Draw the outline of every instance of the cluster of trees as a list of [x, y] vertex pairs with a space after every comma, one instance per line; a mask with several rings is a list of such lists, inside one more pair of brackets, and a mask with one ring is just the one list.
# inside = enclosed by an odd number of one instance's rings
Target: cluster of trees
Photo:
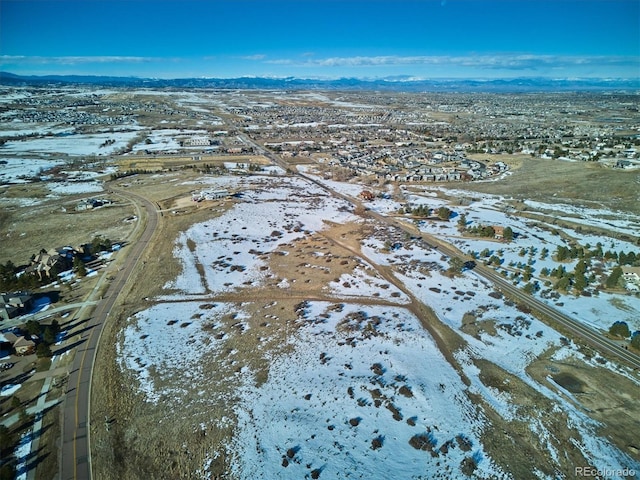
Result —
[[261, 165], [257, 164], [249, 163], [247, 169], [248, 171], [253, 172], [259, 172], [263, 171], [263, 167]]
[[[467, 228], [467, 218], [465, 214], [461, 214], [457, 222], [458, 228], [461, 232], [466, 232], [472, 235], [476, 236], [494, 238], [496, 234], [494, 227], [487, 225], [475, 225], [471, 227]], [[511, 227], [508, 226], [503, 229], [502, 239], [510, 243], [514, 237], [514, 233]]]
[[[51, 282], [51, 279], [44, 274], [41, 279], [36, 273], [17, 275], [23, 268], [17, 266], [10, 260], [4, 264], [0, 264], [0, 291], [18, 291], [33, 290]], [[54, 265], [50, 271], [50, 275], [53, 277], [62, 271], [63, 267], [61, 262], [60, 265]], [[31, 259], [35, 258], [34, 254]]]
[[427, 218], [435, 215], [439, 218], [443, 220], [449, 220], [453, 213], [449, 208], [442, 206], [437, 209], [433, 209], [429, 207], [424, 205], [420, 205], [412, 208], [411, 206], [407, 205], [402, 209], [401, 208], [401, 213], [405, 213], [410, 214], [417, 217]]
[[617, 287], [619, 282], [622, 277], [623, 272], [621, 267], [619, 266], [615, 266], [617, 267], [614, 267], [611, 273], [607, 279], [604, 285], [608, 288], [613, 288]]
[[593, 249], [588, 244], [584, 247], [578, 245], [574, 245], [570, 247], [560, 246], [556, 249], [555, 258], [558, 261], [564, 261], [579, 258], [573, 273], [567, 273], [564, 267], [560, 266], [551, 271], [543, 269], [542, 274], [551, 276], [561, 279], [556, 283], [555, 288], [561, 290], [568, 290], [569, 287], [573, 287], [577, 291], [581, 291], [590, 283], [595, 282], [595, 277], [593, 274], [587, 277], [586, 272], [592, 258], [607, 262], [618, 262], [605, 282], [606, 288], [614, 288], [618, 286], [622, 277], [622, 265], [636, 265], [640, 263], [640, 255], [632, 251], [627, 253], [623, 251], [617, 252], [610, 250], [604, 251], [599, 241]]
[[[51, 279], [69, 267], [69, 263], [61, 262], [53, 266], [49, 277], [43, 275], [41, 279], [36, 273], [17, 275], [23, 268], [18, 267], [10, 260], [4, 264], [0, 264], [0, 291], [9, 291], [32, 290], [51, 282]], [[92, 253], [111, 250], [113, 241], [97, 234], [89, 245], [90, 251]], [[86, 268], [84, 262], [76, 255], [73, 260], [73, 270], [81, 276], [86, 275]], [[46, 253], [46, 249], [42, 249], [40, 253]], [[32, 255], [32, 262], [36, 255]]]
[[51, 347], [56, 341], [56, 337], [60, 332], [60, 328], [56, 319], [50, 325], [44, 326], [38, 322], [30, 319], [25, 325], [24, 330], [31, 336], [37, 336], [40, 340], [36, 348], [36, 355], [39, 357], [51, 357], [52, 355]]
[[466, 231], [468, 233], [475, 236], [488, 237], [495, 238], [495, 230], [492, 226], [486, 225], [474, 225], [474, 226], [467, 228]]
[[223, 165], [214, 165], [206, 163], [199, 165], [190, 165], [191, 168], [196, 169], [201, 173], [207, 174], [212, 175], [210, 174], [219, 175], [223, 175], [227, 173], [227, 168]]
[[632, 333], [629, 328], [627, 323], [623, 321], [615, 321], [609, 329], [609, 334], [614, 337], [623, 338], [625, 339], [631, 337], [630, 345], [634, 348], [640, 350], [640, 330]]
[[614, 337], [627, 338], [631, 335], [631, 333], [626, 322], [622, 321], [615, 321], [609, 329], [609, 333]]
[[570, 260], [578, 258], [592, 258], [599, 259], [610, 262], [618, 262], [619, 265], [633, 265], [640, 261], [640, 255], [632, 251], [628, 253], [623, 251], [617, 252], [610, 250], [604, 252], [602, 244], [599, 241], [593, 249], [588, 245], [584, 247], [577, 245], [573, 245], [570, 247], [562, 246], [558, 246], [555, 255], [556, 261], [561, 261]]
[[[494, 238], [496, 234], [494, 227], [487, 225], [475, 225], [468, 228], [465, 227], [461, 229], [474, 236], [487, 237]], [[503, 229], [503, 240], [510, 242], [514, 239], [514, 233], [511, 227], [508, 226]], [[459, 227], [462, 225], [462, 221], [466, 226], [466, 218], [462, 218], [465, 216], [461, 214], [461, 218], [458, 223]]]
[[154, 173], [154, 172], [150, 170], [140, 169], [131, 169], [131, 170], [119, 172], [112, 173], [110, 176], [111, 180], [117, 180], [117, 179], [135, 175], [140, 174], [147, 174]]
[[98, 235], [93, 238], [91, 245], [91, 252], [94, 253], [102, 251], [110, 251], [112, 247], [112, 243], [110, 239], [102, 236]]
[[565, 267], [561, 265], [552, 270], [546, 267], [542, 269], [540, 273], [545, 276], [556, 278], [558, 279], [553, 288], [557, 290], [568, 291], [572, 289], [577, 293], [580, 293], [584, 291], [588, 285], [596, 281], [596, 278], [594, 274], [587, 276], [587, 270], [589, 266], [589, 261], [581, 258], [572, 272], [568, 272]]
[[[112, 243], [111, 240], [100, 235], [96, 235], [89, 246], [92, 255], [102, 251], [110, 251], [112, 247]], [[73, 260], [73, 271], [81, 277], [87, 276], [87, 271], [85, 263], [79, 256], [75, 256]]]
[[19, 277], [16, 274], [17, 269], [12, 261], [8, 261], [4, 264], [0, 264], [0, 291], [6, 291], [27, 290], [33, 288], [36, 284], [37, 278], [34, 276], [28, 276], [34, 278], [27, 278], [24, 275]]
[[[0, 467], [0, 480], [14, 480], [16, 476], [15, 460], [12, 457], [17, 441], [16, 435], [12, 433], [10, 429], [4, 425], [0, 425], [0, 457], [3, 459], [3, 463]], [[8, 459], [12, 459], [12, 461], [7, 461]]]

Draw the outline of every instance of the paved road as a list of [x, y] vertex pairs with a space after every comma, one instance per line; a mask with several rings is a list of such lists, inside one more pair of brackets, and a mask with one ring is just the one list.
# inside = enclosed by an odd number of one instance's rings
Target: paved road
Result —
[[[567, 331], [571, 333], [574, 338], [581, 340], [602, 353], [616, 357], [636, 370], [640, 369], [640, 356], [627, 350], [587, 325], [561, 312], [535, 297], [526, 293], [521, 289], [506, 280], [494, 270], [478, 263], [473, 272], [490, 282], [500, 291], [542, 315], [542, 320], [549, 324], [555, 322], [557, 325], [550, 324], [554, 329], [559, 325]], [[419, 231], [415, 228], [395, 219], [370, 211], [369, 214], [373, 217], [391, 224], [396, 225], [414, 236], [418, 235], [429, 245], [449, 257], [460, 257], [464, 261], [473, 260], [451, 245], [432, 235]]]
[[125, 285], [143, 251], [147, 246], [157, 226], [158, 218], [155, 206], [143, 197], [127, 192], [119, 192], [143, 205], [148, 213], [146, 228], [138, 240], [131, 244], [129, 252], [121, 251], [127, 254], [127, 264], [118, 272], [84, 328], [82, 333], [70, 339], [70, 343], [78, 345], [69, 377], [64, 402], [62, 433], [62, 447], [60, 475], [61, 480], [78, 479], [90, 479], [92, 475], [90, 457], [89, 423], [91, 380], [96, 351], [103, 325], [119, 294]]
[[520, 301], [562, 327], [576, 337], [581, 339], [602, 353], [615, 356], [636, 370], [640, 369], [640, 357], [634, 353], [627, 350], [615, 342], [610, 340], [601, 333], [582, 323], [562, 313], [535, 297], [527, 295], [523, 291], [506, 280], [493, 270], [479, 264], [475, 269], [477, 273], [495, 284], [499, 290]]

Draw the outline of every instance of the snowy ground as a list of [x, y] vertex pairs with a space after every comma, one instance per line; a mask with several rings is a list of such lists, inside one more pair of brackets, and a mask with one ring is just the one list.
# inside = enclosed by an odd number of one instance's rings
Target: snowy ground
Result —
[[[390, 251], [383, 244], [393, 234], [384, 228], [363, 242], [360, 266], [337, 282], [328, 281], [326, 289], [342, 303], [308, 302], [299, 317], [298, 330], [288, 341], [293, 350], [285, 355], [262, 352], [271, 363], [267, 382], [256, 385], [252, 369], [243, 368], [231, 377], [238, 397], [236, 439], [228, 447], [234, 459], [233, 470], [241, 478], [287, 478], [319, 475], [323, 478], [390, 478], [407, 471], [407, 478], [459, 478], [461, 462], [474, 463], [479, 478], [512, 478], [494, 463], [482, 443], [482, 431], [490, 426], [464, 393], [466, 387], [453, 367], [443, 358], [433, 340], [404, 306], [409, 300], [405, 294], [385, 287], [366, 270], [373, 264], [393, 266], [397, 277], [412, 294], [431, 307], [444, 323], [460, 333], [470, 345], [456, 356], [471, 384], [467, 390], [480, 396], [506, 421], [524, 421], [543, 438], [552, 438], [542, 419], [521, 414], [509, 396], [484, 384], [472, 360], [487, 359], [520, 379], [557, 405], [583, 440], [580, 447], [586, 458], [599, 467], [614, 468], [635, 463], [596, 435], [593, 422], [560, 391], [540, 385], [526, 373], [527, 366], [548, 348], [558, 348], [558, 355], [579, 356], [574, 345], [562, 345], [557, 332], [492, 295], [494, 289], [471, 272], [454, 280], [442, 274], [448, 263], [438, 253], [407, 241]], [[169, 284], [160, 304], [138, 313], [123, 332], [118, 348], [121, 367], [133, 373], [149, 403], [188, 402], [188, 392], [207, 375], [204, 358], [222, 350], [230, 333], [221, 330], [220, 320], [232, 307], [222, 302], [202, 308], [205, 296], [258, 288], [272, 276], [263, 256], [326, 226], [323, 220], [342, 223], [357, 219], [343, 209], [345, 204], [328, 196], [324, 191], [299, 179], [262, 177], [210, 177], [192, 183], [242, 191], [241, 198], [231, 209], [206, 222], [194, 225], [180, 235], [174, 251], [183, 268]], [[494, 326], [475, 335], [465, 332], [464, 315]], [[396, 302], [397, 306], [361, 306], [353, 287], [362, 297]], [[484, 218], [480, 204], [468, 207], [468, 216], [478, 215], [477, 221], [493, 220], [494, 208]], [[237, 310], [234, 314], [246, 331], [246, 313]], [[549, 456], [560, 454], [555, 444], [549, 441]], [[458, 233], [449, 225], [442, 233], [452, 238]], [[199, 400], [205, 402], [210, 393], [203, 391]], [[422, 201], [440, 201], [425, 194]], [[289, 285], [284, 278], [279, 285], [285, 290]], [[176, 344], [176, 336], [189, 341]], [[514, 218], [512, 226], [523, 228]], [[538, 472], [536, 478], [549, 478]]]
[[[6, 155], [13, 154], [53, 154], [60, 153], [75, 156], [85, 155], [98, 156], [110, 155], [126, 147], [127, 143], [139, 134], [136, 130], [90, 134], [77, 134], [61, 136], [49, 136], [38, 138], [29, 138], [22, 140], [9, 140], [0, 149], [0, 154]], [[104, 144], [112, 139], [114, 143]]]
[[[506, 270], [511, 274], [518, 263], [527, 264], [531, 257], [531, 265], [534, 269], [533, 280], [545, 283], [539, 274], [543, 268], [555, 269], [560, 264], [551, 258], [558, 246], [569, 246], [561, 236], [552, 234], [551, 229], [561, 229], [555, 225], [548, 229], [534, 225], [531, 220], [516, 216], [503, 197], [460, 190], [446, 190], [447, 194], [455, 197], [476, 199], [468, 206], [452, 206], [447, 201], [437, 197], [438, 188], [423, 188], [416, 187], [404, 192], [405, 201], [401, 202], [377, 197], [366, 206], [383, 214], [396, 213], [406, 202], [414, 206], [424, 205], [434, 209], [444, 206], [454, 211], [455, 215], [449, 222], [430, 220], [419, 222], [418, 227], [421, 231], [442, 237], [465, 253], [472, 252], [479, 253], [486, 249], [493, 255], [499, 253], [502, 260], [500, 271]], [[568, 315], [595, 328], [608, 330], [614, 319], [627, 322], [631, 331], [640, 330], [640, 297], [597, 293], [590, 297], [563, 294], [557, 301], [544, 298], [537, 292], [538, 297]], [[616, 231], [640, 235], [640, 220], [635, 216], [603, 209], [580, 208], [535, 202], [527, 202], [539, 211], [572, 213], [579, 216], [579, 221], [586, 225], [606, 225]], [[510, 227], [518, 236], [513, 242], [507, 243], [494, 240], [460, 235], [456, 222], [462, 214], [467, 216], [468, 227], [483, 225]], [[590, 245], [593, 249], [599, 241], [605, 250], [632, 252], [639, 252], [638, 247], [631, 242], [584, 233], [563, 227], [563, 231], [582, 245]], [[364, 188], [359, 185], [338, 182], [313, 177], [339, 192], [356, 198]], [[569, 272], [575, 267], [577, 259], [561, 263]], [[542, 258], [540, 254], [543, 248], [549, 249], [549, 256]], [[603, 265], [604, 271], [610, 271], [614, 264]], [[523, 248], [528, 252], [524, 257], [519, 254]], [[529, 254], [531, 248], [535, 249], [535, 256]], [[574, 222], [578, 220], [574, 217], [566, 217]]]
[[[238, 435], [234, 443], [238, 459], [236, 471], [239, 478], [303, 478], [316, 469], [323, 479], [362, 478], [453, 478], [461, 475], [459, 466], [466, 456], [478, 462], [476, 473], [479, 477], [507, 478], [484, 452], [480, 437], [485, 426], [475, 407], [463, 393], [465, 386], [451, 365], [444, 359], [431, 338], [422, 328], [417, 319], [403, 309], [374, 308], [351, 303], [338, 313], [325, 303], [311, 303], [302, 320], [305, 324], [291, 341], [296, 346], [293, 353], [272, 363], [268, 382], [259, 388], [246, 387], [242, 404], [238, 408]], [[411, 445], [411, 440], [425, 444], [424, 450]], [[357, 312], [367, 311], [365, 318], [358, 317]]]
[[59, 165], [63, 165], [65, 161], [59, 160], [49, 160], [31, 159], [11, 157], [0, 158], [0, 182], [5, 183], [24, 183], [28, 182], [30, 178], [39, 176], [42, 171], [46, 170]]
[[[264, 264], [259, 258], [262, 252], [274, 251], [277, 247], [304, 236], [306, 232], [313, 232], [324, 228], [323, 220], [343, 222], [356, 217], [339, 210], [339, 206], [346, 207], [345, 203], [333, 199], [318, 187], [312, 186], [295, 179], [278, 178], [279, 188], [269, 188], [274, 180], [270, 177], [230, 177], [225, 179], [212, 178], [210, 183], [219, 188], [239, 189], [242, 193], [242, 201], [231, 210], [211, 222], [194, 225], [180, 236], [174, 253], [181, 261], [184, 270], [166, 287], [191, 294], [208, 292], [217, 293], [260, 281], [266, 274], [259, 269]], [[197, 274], [197, 262], [206, 266], [204, 278]], [[187, 244], [187, 238], [196, 243], [193, 253]]]

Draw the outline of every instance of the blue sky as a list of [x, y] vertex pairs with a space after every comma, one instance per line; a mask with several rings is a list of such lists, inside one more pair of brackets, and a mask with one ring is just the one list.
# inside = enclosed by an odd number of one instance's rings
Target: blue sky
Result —
[[407, 76], [417, 78], [611, 77], [640, 78], [640, 0], [152, 0], [0, 0], [0, 70], [23, 74], [82, 74], [159, 77], [163, 78], [263, 76], [317, 78]]

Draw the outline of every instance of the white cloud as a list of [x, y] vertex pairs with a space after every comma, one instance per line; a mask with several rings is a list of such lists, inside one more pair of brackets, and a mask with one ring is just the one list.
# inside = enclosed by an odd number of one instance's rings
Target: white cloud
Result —
[[65, 65], [93, 64], [98, 63], [148, 63], [156, 61], [168, 60], [155, 57], [119, 56], [56, 56], [52, 57], [38, 56], [2, 55], [0, 55], [0, 63], [6, 63], [27, 65], [28, 64], [38, 64], [42, 65], [46, 64]]
[[260, 60], [264, 60], [266, 57], [266, 55], [262, 54], [256, 54], [252, 55], [238, 57], [245, 60], [254, 60], [252, 61]]
[[317, 67], [352, 67], [421, 65], [428, 66], [469, 67], [491, 69], [526, 70], [534, 70], [542, 68], [580, 67], [589, 66], [599, 67], [612, 66], [631, 66], [640, 64], [640, 57], [608, 56], [571, 56], [549, 55], [515, 54], [511, 55], [477, 55], [455, 56], [366, 56], [344, 57], [331, 57], [320, 59], [307, 58], [303, 60], [293, 59], [281, 59], [267, 60], [263, 63], [278, 65], [283, 65]]

